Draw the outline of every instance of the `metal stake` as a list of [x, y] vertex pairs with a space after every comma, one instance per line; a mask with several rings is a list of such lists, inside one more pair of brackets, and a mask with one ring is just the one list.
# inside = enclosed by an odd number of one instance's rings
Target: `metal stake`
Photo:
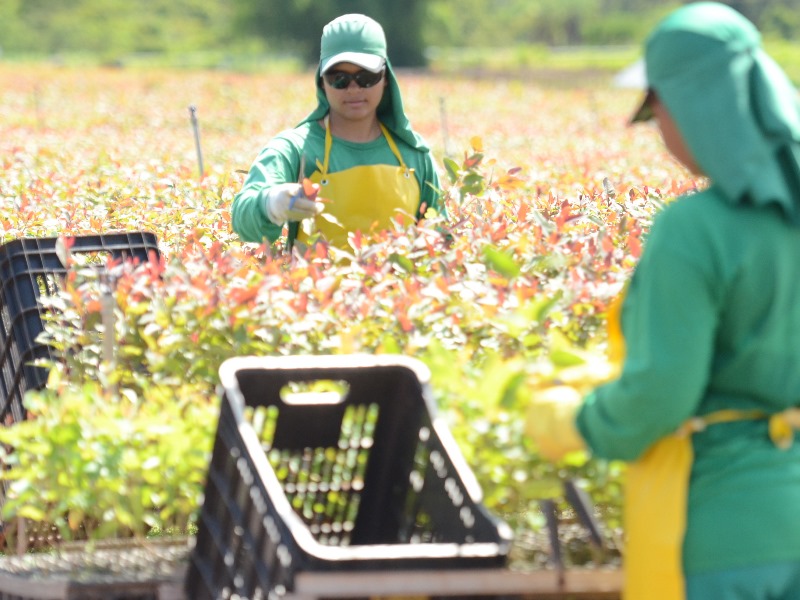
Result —
[[118, 396], [118, 386], [113, 381], [114, 373], [116, 366], [116, 335], [114, 310], [116, 305], [115, 295], [116, 279], [112, 274], [105, 272], [100, 272], [101, 305], [101, 320], [103, 327], [103, 337], [101, 370], [105, 371], [105, 375], [109, 378], [105, 389], [113, 398]]
[[440, 114], [442, 126], [443, 137], [444, 151], [444, 155], [448, 157], [450, 156], [449, 147], [448, 129], [446, 111], [446, 102], [444, 97], [440, 97]]
[[198, 160], [199, 173], [201, 181], [204, 177], [204, 170], [200, 139], [198, 120], [196, 114], [196, 106], [190, 105], [189, 107], [190, 117], [193, 129], [197, 156]]

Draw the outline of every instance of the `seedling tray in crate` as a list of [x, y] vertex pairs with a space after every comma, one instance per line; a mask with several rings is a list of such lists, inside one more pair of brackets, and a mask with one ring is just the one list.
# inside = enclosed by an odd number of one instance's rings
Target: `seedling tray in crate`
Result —
[[21, 556], [0, 557], [0, 600], [182, 600], [181, 583], [184, 578], [189, 552], [189, 544], [186, 538], [165, 538], [148, 540], [116, 540], [100, 541], [92, 544], [82, 543], [64, 544], [50, 553], [34, 553]]
[[92, 255], [87, 257], [101, 269], [108, 259], [147, 261], [152, 254], [158, 255], [157, 237], [153, 234], [145, 232], [121, 232], [70, 237], [22, 238], [0, 245], [0, 401], [0, 423], [8, 424], [22, 420], [25, 414], [23, 399], [26, 389], [40, 389], [46, 383], [47, 369], [31, 365], [34, 360], [49, 357], [49, 348], [37, 342], [37, 337], [43, 330], [41, 297], [58, 291], [67, 268], [62, 259], [65, 249], [73, 254]]
[[485, 510], [478, 485], [443, 421], [436, 414], [429, 386], [429, 372], [421, 362], [403, 356], [352, 356], [242, 357], [227, 360], [220, 368], [221, 411], [187, 583], [188, 597], [195, 599], [227, 597], [232, 594], [251, 599], [278, 596], [293, 589], [295, 574], [305, 572], [501, 567], [506, 563], [511, 538], [510, 527]]

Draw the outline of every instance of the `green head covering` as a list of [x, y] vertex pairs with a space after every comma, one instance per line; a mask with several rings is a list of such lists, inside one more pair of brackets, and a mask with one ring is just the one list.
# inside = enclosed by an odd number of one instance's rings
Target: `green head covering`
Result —
[[699, 2], [684, 6], [667, 16], [647, 38], [645, 57], [648, 84], [665, 106], [678, 127], [697, 164], [733, 203], [747, 203], [755, 205], [778, 204], [792, 223], [800, 225], [800, 106], [797, 91], [782, 70], [762, 49], [760, 34], [750, 22], [732, 8], [716, 2]]
[[404, 112], [400, 90], [388, 56], [385, 35], [381, 25], [369, 17], [359, 14], [348, 14], [339, 17], [326, 25], [322, 32], [320, 62], [315, 75], [317, 102], [317, 106], [301, 123], [318, 120], [324, 117], [329, 111], [330, 107], [320, 82], [320, 75], [334, 65], [341, 62], [351, 62], [376, 73], [385, 64], [387, 84], [384, 94], [377, 110], [378, 119], [385, 125], [394, 136], [401, 139], [415, 148], [427, 151], [428, 147], [419, 135], [414, 132]]

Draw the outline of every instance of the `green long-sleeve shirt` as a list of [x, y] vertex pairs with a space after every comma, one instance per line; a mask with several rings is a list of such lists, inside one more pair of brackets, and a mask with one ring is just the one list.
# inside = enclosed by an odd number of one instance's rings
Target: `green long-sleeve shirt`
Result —
[[[725, 408], [758, 409], [772, 414], [800, 402], [800, 229], [785, 220], [776, 206], [759, 208], [727, 202], [718, 188], [713, 188], [672, 202], [656, 218], [623, 304], [622, 325], [627, 357], [620, 377], [590, 393], [577, 417], [577, 426], [595, 457], [635, 460], [655, 441], [674, 430], [689, 417]], [[712, 425], [693, 436], [695, 458], [690, 483], [687, 531], [684, 546], [684, 567], [689, 573], [800, 559], [800, 440], [787, 450], [777, 449], [768, 438], [765, 420]]]
[[[280, 237], [283, 224], [272, 223], [265, 213], [264, 194], [272, 185], [298, 181], [301, 155], [305, 154], [305, 176], [309, 176], [317, 169], [317, 163], [322, 164], [324, 157], [325, 130], [318, 122], [312, 121], [281, 133], [271, 140], [262, 150], [251, 167], [243, 187], [234, 199], [232, 206], [232, 227], [243, 241], [260, 242], [265, 238], [271, 242]], [[380, 137], [368, 143], [351, 142], [334, 137], [329, 162], [329, 172], [338, 172], [358, 165], [399, 164], [384, 137]], [[430, 151], [413, 148], [395, 135], [394, 140], [406, 165], [413, 169], [420, 187], [420, 205], [443, 212], [443, 205], [440, 199], [440, 184]]]

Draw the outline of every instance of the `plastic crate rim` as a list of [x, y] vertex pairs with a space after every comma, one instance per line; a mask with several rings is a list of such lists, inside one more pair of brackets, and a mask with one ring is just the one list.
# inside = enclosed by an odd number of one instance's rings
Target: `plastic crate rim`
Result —
[[226, 359], [219, 368], [220, 384], [218, 391], [220, 396], [227, 396], [240, 429], [245, 420], [244, 415], [246, 401], [238, 385], [237, 372], [240, 370], [253, 369], [275, 370], [360, 368], [378, 366], [398, 366], [407, 368], [415, 374], [423, 390], [423, 397], [429, 412], [431, 423], [445, 448], [470, 498], [477, 504], [483, 502], [483, 492], [473, 471], [466, 461], [446, 423], [439, 414], [438, 409], [429, 392], [431, 377], [430, 369], [420, 359], [398, 354], [376, 354], [357, 353], [337, 355], [239, 356]]
[[313, 548], [311, 552], [301, 544], [305, 552], [313, 556], [317, 559], [333, 563], [384, 560], [388, 561], [399, 560], [430, 560], [461, 558], [493, 558], [506, 555], [510, 540], [502, 538], [502, 543], [493, 542], [445, 543], [429, 542], [417, 543], [375, 544], [344, 546], [335, 546], [321, 544], [312, 538]]
[[[246, 421], [237, 419], [237, 428], [255, 469], [257, 477], [262, 481], [273, 504], [276, 516], [287, 525], [294, 542], [307, 554], [321, 560], [332, 562], [351, 562], [379, 560], [466, 558], [491, 558], [505, 555], [511, 542], [511, 530], [502, 520], [498, 524], [498, 532], [501, 542], [437, 543], [397, 544], [371, 544], [347, 546], [330, 546], [318, 542], [302, 519], [291, 506], [275, 473], [262, 449], [255, 432]], [[232, 405], [237, 401], [224, 395], [223, 399]]]
[[373, 355], [365, 354], [322, 355], [259, 356], [239, 356], [226, 359], [220, 366], [218, 372], [222, 386], [227, 390], [238, 388], [237, 371], [247, 369], [286, 370], [307, 369], [361, 368], [383, 366], [397, 366], [404, 367], [412, 371], [423, 386], [429, 383], [431, 378], [430, 370], [422, 361], [408, 356], [393, 354], [385, 354]]
[[501, 519], [497, 524], [501, 543], [489, 542], [459, 544], [454, 543], [388, 544], [358, 545], [343, 547], [320, 544], [288, 501], [282, 486], [261, 447], [258, 437], [244, 416], [246, 401], [238, 385], [237, 371], [244, 369], [288, 370], [295, 369], [357, 368], [375, 366], [405, 366], [417, 375], [430, 411], [431, 423], [444, 446], [461, 481], [474, 503], [479, 505], [483, 500], [482, 489], [444, 421], [439, 416], [426, 390], [430, 381], [430, 369], [418, 359], [401, 355], [350, 354], [346, 355], [300, 355], [269, 357], [245, 356], [229, 358], [222, 363], [219, 369], [220, 380], [219, 391], [223, 402], [227, 402], [233, 413], [239, 433], [259, 478], [267, 489], [277, 515], [290, 529], [296, 543], [308, 554], [331, 561], [416, 558], [494, 557], [506, 552], [513, 536], [509, 526]]

